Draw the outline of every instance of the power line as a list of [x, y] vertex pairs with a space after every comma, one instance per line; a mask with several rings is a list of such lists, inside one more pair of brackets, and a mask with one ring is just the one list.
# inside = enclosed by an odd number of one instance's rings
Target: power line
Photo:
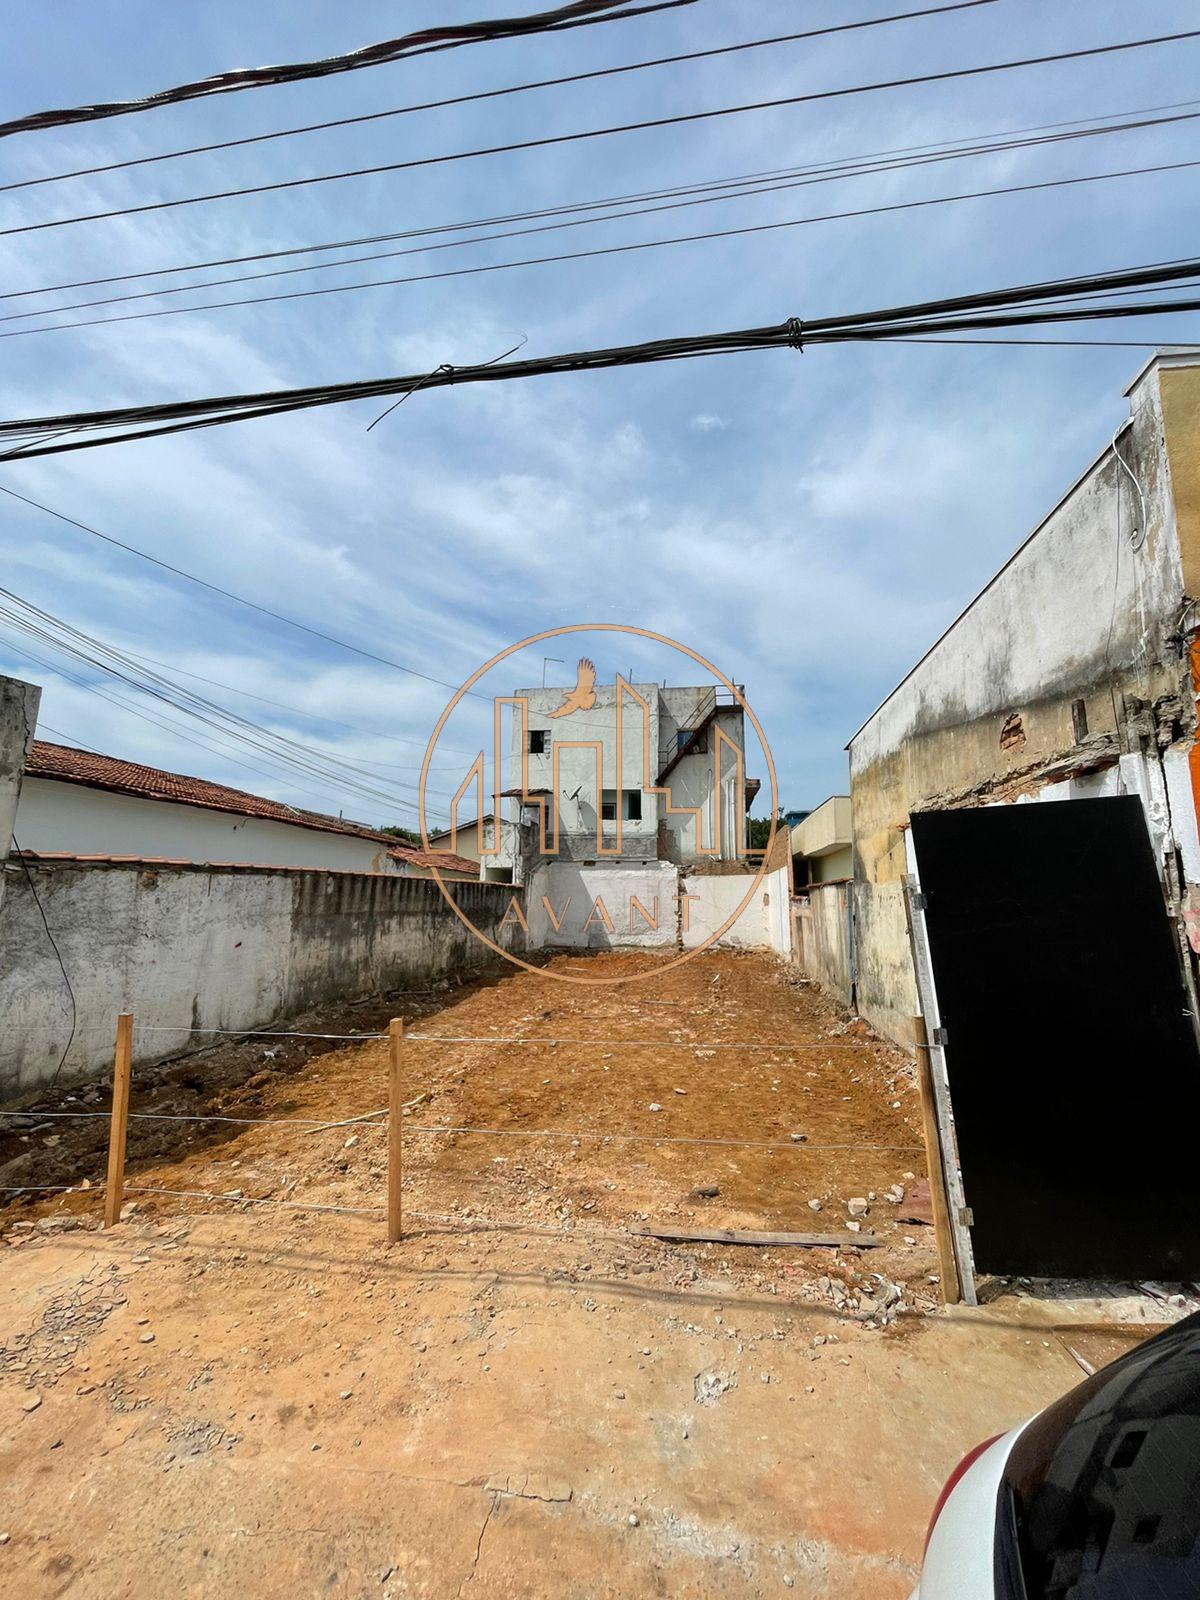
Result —
[[256, 194], [276, 192], [354, 178], [439, 165], [482, 157], [564, 144], [663, 127], [676, 126], [752, 112], [893, 89], [981, 76], [1040, 65], [1102, 56], [1200, 37], [1200, 28], [1148, 38], [845, 87], [662, 117], [490, 146], [259, 184], [51, 219], [0, 229], [0, 238], [125, 216], [137, 215]]
[[[1112, 131], [1159, 125], [1176, 119], [1158, 114], [1195, 108], [1200, 102], [1191, 100], [1130, 109], [1092, 116], [862, 154], [851, 157], [679, 185], [468, 220], [218, 258], [1, 292], [0, 299], [15, 299], [175, 274], [280, 259], [300, 254], [317, 253], [503, 225], [723, 189], [740, 188], [774, 179], [789, 178], [934, 152], [934, 160], [964, 145], [1007, 147], [997, 142], [1064, 129], [1081, 129], [1080, 137], [1109, 131], [1109, 127], [1087, 128], [1090, 123], [1110, 124]], [[1114, 120], [1122, 118], [1147, 119], [1123, 124]], [[367, 258], [349, 258], [343, 265]]]
[[[32, 663], [114, 707], [169, 734], [174, 738], [217, 756], [226, 762], [272, 782], [285, 781], [296, 788], [296, 773], [265, 769], [230, 753], [230, 747], [213, 742], [185, 729], [178, 723], [157, 716], [113, 694], [107, 693], [98, 686], [28, 649], [6, 643], [4, 647], [7, 652], [21, 660]], [[411, 801], [388, 800], [396, 809], [417, 814], [419, 810]], [[315, 794], [315, 789], [306, 791]]]
[[660, 0], [631, 8], [628, 0], [574, 0], [553, 10], [534, 15], [427, 28], [332, 57], [284, 65], [231, 70], [134, 99], [37, 112], [0, 124], [0, 137], [129, 114], [202, 97], [329, 76], [461, 46], [614, 21], [693, 4], [696, 0]]
[[[465, 383], [496, 382], [776, 348], [802, 350], [810, 345], [935, 333], [1182, 312], [1200, 308], [1200, 300], [1154, 301], [1124, 305], [1083, 305], [1084, 297], [1114, 289], [1164, 285], [1200, 276], [1200, 259], [1190, 259], [1018, 286], [873, 311], [809, 320], [792, 317], [779, 324], [458, 368], [444, 364], [434, 372], [89, 411], [0, 422], [0, 439], [24, 439], [0, 456], [2, 460], [52, 454], [361, 399], [375, 399]], [[1078, 305], [1053, 309], [1039, 303], [1070, 295]], [[135, 431], [88, 438], [78, 434], [128, 426]], [[60, 431], [73, 435], [66, 438], [29, 437]]]
[[0, 193], [45, 185], [84, 176], [93, 176], [200, 154], [204, 154], [428, 111], [495, 99], [547, 88], [567, 86], [662, 67], [786, 44], [996, 4], [999, 0], [956, 0], [946, 4], [676, 54], [493, 89], [296, 126], [255, 135], [182, 148], [176, 150], [0, 184]]
[[[1200, 166], [1199, 159], [977, 190], [955, 195], [929, 197], [804, 217], [601, 247], [493, 263], [316, 288], [209, 301], [195, 305], [125, 313], [0, 332], [0, 340], [223, 309], [359, 292], [368, 289], [491, 274], [523, 268], [622, 255], [840, 221], [962, 203], [966, 201], [1071, 187], [1116, 179], [1192, 169]], [[53, 308], [40, 314], [55, 315]]]
[[[626, 209], [596, 212], [596, 202], [568, 209], [586, 209], [593, 214], [492, 233], [471, 233], [468, 237], [374, 253], [180, 285], [174, 285], [0, 315], [0, 324], [61, 315], [69, 311], [197, 292], [235, 284], [356, 266], [374, 261], [460, 248], [475, 244], [556, 231], [771, 194], [850, 178], [896, 173], [911, 168], [1151, 128], [1200, 119], [1200, 110], [1024, 138], [1004, 138], [902, 158], [857, 158], [839, 165], [824, 163], [822, 168], [797, 168], [771, 182], [754, 187], [732, 187], [737, 180], [717, 180], [709, 186], [695, 185], [673, 192], [690, 197]], [[339, 286], [326, 292], [351, 292], [358, 289], [420, 280], [405, 277]], [[54, 323], [26, 331], [38, 332], [92, 325], [117, 318], [104, 318], [64, 324]], [[218, 301], [182, 308], [189, 311], [259, 302], [252, 300]], [[414, 237], [446, 231], [448, 227], [411, 230], [395, 237]], [[540, 257], [528, 262], [496, 264], [486, 270], [500, 270], [509, 265], [539, 264]], [[799, 220], [826, 221], [860, 213], [839, 213], [832, 216]], [[948, 201], [977, 195], [945, 197]], [[475, 228], [476, 223], [460, 224], [462, 228]], [[658, 242], [651, 241], [639, 247], [650, 248]], [[691, 242], [689, 237], [666, 242]], [[39, 291], [20, 291], [23, 297]], [[556, 261], [575, 256], [547, 258]], [[984, 192], [1009, 193], [1010, 189]], [[716, 193], [696, 191], [716, 188]]]
[[[53, 630], [28, 621], [10, 607], [0, 607], [0, 613], [10, 625], [141, 695], [183, 713], [212, 731], [207, 739], [168, 717], [156, 715], [68, 671], [25, 648], [8, 646], [15, 654], [37, 664], [103, 700], [167, 732], [258, 775], [295, 784], [295, 778], [316, 779], [340, 792], [353, 794], [356, 799], [417, 814], [417, 802], [377, 786], [381, 780], [367, 772], [368, 783], [356, 775], [356, 767], [263, 728], [200, 697], [181, 690], [179, 699], [170, 698], [170, 681], [150, 673], [140, 680], [122, 668], [123, 654], [6, 591], [0, 591], [33, 613], [94, 646], [92, 652], [54, 634]], [[276, 764], [268, 772], [233, 755], [227, 739], [234, 739], [234, 751], [242, 746]], [[441, 792], [427, 791], [427, 797], [444, 798]]]
[[0, 492], [164, 570], [279, 622], [376, 663], [441, 687], [456, 690], [458, 685], [439, 679], [391, 659], [382, 656], [280, 613], [257, 602], [213, 583], [43, 504], [0, 483]]

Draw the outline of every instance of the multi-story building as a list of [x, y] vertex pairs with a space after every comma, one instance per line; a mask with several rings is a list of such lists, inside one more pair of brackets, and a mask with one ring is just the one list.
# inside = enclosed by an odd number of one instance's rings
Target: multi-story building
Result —
[[576, 689], [522, 689], [503, 703], [511, 706], [512, 742], [503, 794], [519, 807], [524, 855], [587, 863], [611, 861], [633, 864], [664, 861], [684, 866], [716, 861], [735, 861], [745, 856], [745, 814], [759, 788], [759, 780], [747, 777], [742, 706], [727, 688], [630, 683], [620, 677], [610, 686], [596, 684], [590, 663], [581, 662]]

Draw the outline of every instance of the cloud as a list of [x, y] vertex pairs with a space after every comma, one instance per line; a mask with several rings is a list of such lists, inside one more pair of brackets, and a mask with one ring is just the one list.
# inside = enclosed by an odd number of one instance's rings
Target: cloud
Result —
[[689, 426], [692, 431], [703, 433], [727, 429], [730, 424], [725, 418], [709, 413], [699, 413], [690, 419]]

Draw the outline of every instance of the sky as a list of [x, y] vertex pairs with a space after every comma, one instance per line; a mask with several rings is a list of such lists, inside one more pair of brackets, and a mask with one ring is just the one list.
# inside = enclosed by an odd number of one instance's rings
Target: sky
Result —
[[[42, 684], [41, 734], [369, 822], [413, 826], [420, 757], [449, 693], [493, 654], [544, 629], [593, 623], [633, 625], [682, 641], [744, 687], [771, 743], [783, 806], [807, 809], [847, 787], [846, 740], [1111, 438], [1145, 349], [893, 345], [782, 350], [418, 394], [368, 432], [384, 406], [370, 401], [0, 467], [0, 485], [422, 677], [367, 659], [192, 584], [2, 495], [3, 587], [306, 748], [312, 773], [297, 774], [0, 622], [0, 670]], [[822, 316], [1193, 254], [1199, 168], [849, 219], [647, 251], [15, 337], [0, 346], [3, 417], [397, 374], [490, 360], [519, 343], [525, 356]], [[1196, 93], [1200, 41], [886, 91], [0, 238], [0, 292], [546, 207], [1184, 102]], [[1167, 33], [1197, 25], [1188, 0], [1000, 0], [968, 10], [0, 193], [0, 228], [225, 188]], [[904, 10], [868, 0], [699, 0], [690, 7], [545, 37], [484, 44], [372, 69], [0, 141], [0, 184], [287, 127]], [[338, 54], [433, 20], [513, 15], [512, 0], [330, 5], [312, 0], [208, 0], [200, 7], [7, 0], [0, 115], [137, 95], [226, 68]], [[241, 286], [230, 297], [478, 265], [1195, 158], [1197, 123], [998, 154]], [[587, 635], [603, 682], [619, 671], [695, 680], [636, 642]], [[572, 678], [575, 641], [509, 658], [495, 691]], [[1067, 336], [1174, 342], [1200, 340], [1196, 314], [1068, 329]], [[4, 302], [0, 314], [172, 281]], [[199, 293], [63, 317], [202, 303]], [[483, 699], [467, 702], [467, 744], [488, 720]], [[454, 774], [452, 753], [437, 754], [439, 783]]]

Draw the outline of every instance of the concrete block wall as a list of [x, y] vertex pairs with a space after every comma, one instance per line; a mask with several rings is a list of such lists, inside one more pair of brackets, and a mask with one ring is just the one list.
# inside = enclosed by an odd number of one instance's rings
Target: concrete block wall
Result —
[[[139, 1025], [162, 1031], [135, 1033], [135, 1060], [149, 1060], [212, 1042], [189, 1032], [193, 1028], [253, 1029], [318, 1005], [420, 984], [491, 959], [493, 954], [461, 923], [432, 880], [381, 874], [74, 861], [30, 866], [34, 885], [74, 991], [77, 1033], [59, 1079], [60, 1083], [106, 1071], [111, 1062], [115, 1016], [132, 1010]], [[57, 1068], [70, 1031], [71, 1007], [61, 971], [24, 870], [10, 861], [5, 873], [7, 893], [0, 925], [0, 1099], [27, 1093], [49, 1080]], [[525, 936], [513, 922], [500, 926], [514, 891], [510, 885], [463, 883], [449, 886], [456, 902], [473, 922], [505, 949], [523, 950]]]

